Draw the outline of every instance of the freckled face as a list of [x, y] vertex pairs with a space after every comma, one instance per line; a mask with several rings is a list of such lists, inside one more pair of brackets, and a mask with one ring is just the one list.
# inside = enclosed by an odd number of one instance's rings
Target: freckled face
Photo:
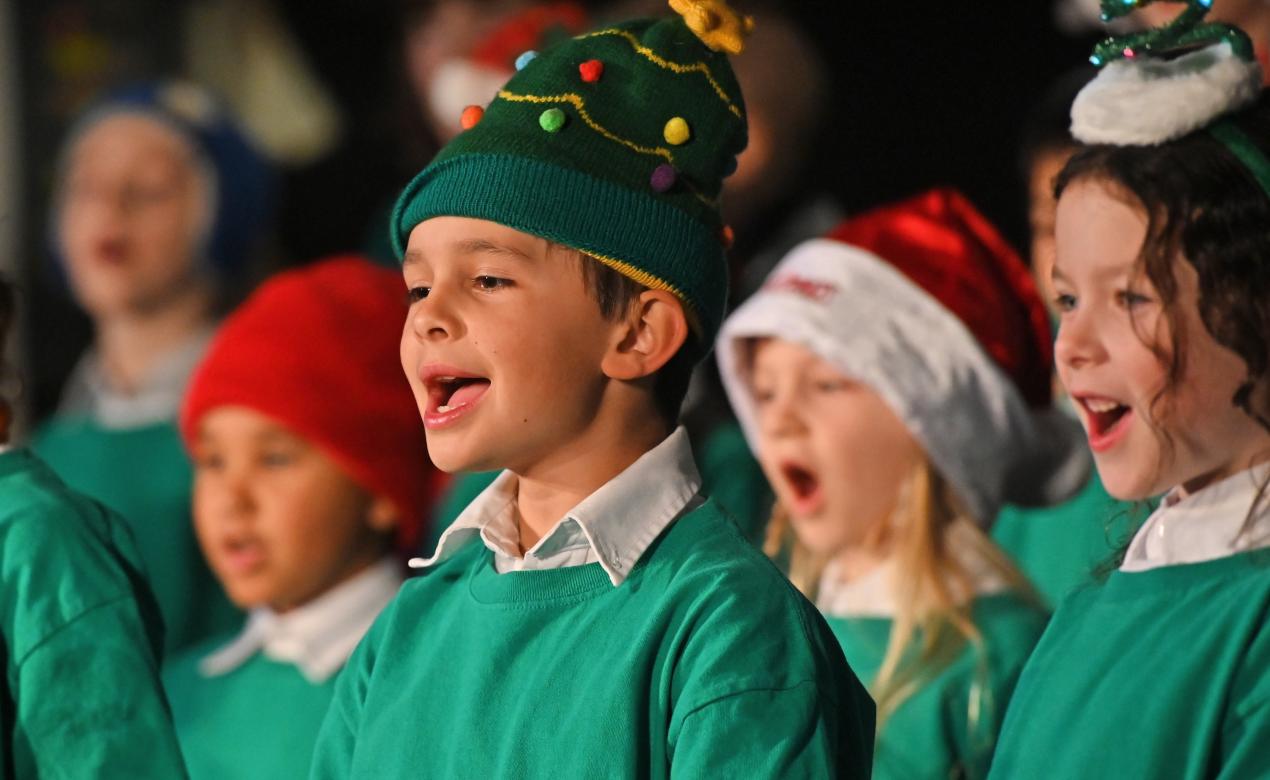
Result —
[[585, 287], [576, 256], [546, 241], [488, 221], [458, 217], [437, 217], [421, 223], [410, 234], [403, 274], [412, 301], [401, 344], [402, 363], [424, 421], [430, 456], [437, 466], [447, 472], [510, 468], [524, 475], [535, 464], [564, 452], [594, 424], [607, 381], [599, 367], [618, 327], [604, 319]]

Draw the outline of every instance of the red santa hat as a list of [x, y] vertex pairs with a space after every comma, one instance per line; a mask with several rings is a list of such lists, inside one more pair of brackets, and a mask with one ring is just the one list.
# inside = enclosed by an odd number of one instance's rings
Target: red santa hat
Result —
[[415, 401], [400, 364], [399, 346], [406, 315], [405, 291], [399, 275], [354, 256], [343, 256], [277, 275], [264, 284], [224, 322], [191, 380], [180, 417], [180, 431], [188, 450], [195, 439], [198, 422], [209, 410], [226, 405], [246, 406], [274, 419], [319, 448], [368, 492], [389, 498], [399, 511], [398, 546], [403, 553], [415, 553], [429, 509], [444, 476], [428, 460], [424, 431]]
[[586, 11], [577, 2], [551, 2], [535, 4], [513, 15], [500, 24], [465, 56], [449, 59], [439, 65], [428, 91], [427, 100], [434, 116], [450, 121], [452, 134], [460, 133], [469, 108], [482, 109], [495, 98], [498, 92], [519, 67], [525, 56], [531, 57], [535, 49], [545, 47], [556, 41], [583, 32], [588, 22]]
[[843, 374], [872, 387], [904, 421], [941, 474], [948, 479], [979, 523], [990, 525], [1002, 504], [1049, 505], [1069, 497], [1084, 483], [1091, 463], [1078, 425], [1050, 404], [1052, 347], [1047, 315], [1026, 267], [986, 219], [958, 191], [938, 189], [845, 221], [823, 238], [806, 241], [781, 260], [762, 288], [725, 321], [718, 342], [718, 360], [726, 389], [753, 450], [757, 450], [756, 415], [744, 361], [746, 341], [770, 337], [800, 343], [836, 367]]

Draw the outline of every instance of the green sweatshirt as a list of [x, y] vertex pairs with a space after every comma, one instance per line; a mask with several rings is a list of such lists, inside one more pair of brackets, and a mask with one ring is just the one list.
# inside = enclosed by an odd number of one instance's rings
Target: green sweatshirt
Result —
[[1056, 605], [1076, 587], [1091, 582], [1096, 569], [1110, 560], [1129, 538], [1133, 523], [1132, 505], [1112, 498], [1105, 490], [1095, 470], [1082, 490], [1066, 502], [1051, 507], [1029, 508], [1006, 506], [1000, 512], [992, 530], [992, 537], [1018, 564], [1021, 569], [1043, 594], [1050, 605]]
[[239, 667], [221, 676], [204, 676], [199, 669], [199, 661], [230, 638], [223, 638], [189, 650], [164, 667], [164, 681], [171, 699], [175, 723], [191, 778], [214, 780], [222, 778], [277, 780], [307, 777], [315, 741], [334, 689], [335, 677], [317, 685], [306, 680], [295, 665], [276, 662], [259, 653]]
[[71, 487], [102, 502], [119, 513], [129, 523], [162, 613], [166, 631], [166, 647], [169, 652], [209, 636], [230, 631], [240, 624], [243, 616], [233, 608], [207, 566], [195, 538], [191, 518], [192, 471], [174, 424], [164, 423], [129, 429], [108, 429], [87, 418], [55, 418], [38, 431], [32, 446]]
[[315, 752], [313, 778], [476, 777], [869, 777], [872, 754], [873, 707], [819, 614], [738, 531], [711, 500], [672, 523], [617, 588], [599, 565], [496, 574], [490, 551], [475, 539], [449, 559], [407, 582], [344, 668]]
[[1113, 572], [1105, 582], [1079, 589], [1064, 601], [1024, 670], [1008, 712], [992, 768], [993, 778], [1223, 778], [1270, 778], [1270, 580], [1270, 552], [1262, 550], [1193, 564], [1167, 566], [1137, 573]]
[[185, 775], [168, 708], [159, 682], [157, 657], [163, 628], [143, 577], [134, 545], [123, 521], [98, 504], [71, 492], [47, 466], [23, 449], [0, 453], [0, 657], [6, 673], [0, 683], [0, 778], [60, 777], [173, 778]]
[[[996, 739], [1009, 700], [1023, 666], [1046, 626], [1046, 611], [1017, 595], [1007, 593], [979, 597], [972, 606], [972, 617], [982, 636], [984, 653], [969, 645], [900, 705], [883, 724], [877, 740], [873, 777], [883, 780], [909, 778], [986, 777]], [[854, 618], [828, 617], [828, 621], [854, 671], [871, 684], [882, 665], [894, 622], [888, 618]], [[979, 709], [972, 728], [970, 713], [973, 706]]]

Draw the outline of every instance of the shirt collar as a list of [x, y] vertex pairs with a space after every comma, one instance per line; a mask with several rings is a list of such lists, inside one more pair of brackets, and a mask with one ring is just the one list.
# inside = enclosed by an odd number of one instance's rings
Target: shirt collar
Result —
[[170, 420], [176, 417], [189, 379], [203, 356], [214, 334], [214, 328], [208, 327], [198, 331], [180, 345], [166, 352], [133, 392], [122, 392], [110, 384], [101, 365], [100, 355], [95, 348], [87, 351], [79, 361], [67, 383], [59, 409], [59, 414], [88, 416], [107, 428], [133, 428]]
[[1143, 571], [1164, 566], [1207, 561], [1270, 545], [1270, 512], [1262, 511], [1247, 530], [1244, 525], [1258, 489], [1270, 474], [1270, 461], [1251, 467], [1193, 493], [1188, 493], [1180, 486], [1171, 490], [1135, 535], [1126, 553], [1121, 569], [1128, 572]]
[[[573, 508], [524, 556], [545, 562], [580, 545], [588, 546], [615, 586], [620, 586], [649, 546], [690, 503], [702, 487], [686, 430], [682, 426]], [[519, 557], [519, 540], [514, 518], [518, 477], [506, 470], [460, 514], [454, 523], [442, 535], [432, 558], [411, 560], [410, 566], [423, 569], [445, 560], [472, 539], [477, 537], [497, 556]], [[535, 568], [552, 568], [549, 563]]]
[[[898, 574], [893, 560], [888, 560], [863, 576], [851, 581], [844, 580], [839, 564], [832, 561], [826, 565], [816, 592], [816, 606], [824, 614], [835, 617], [860, 618], [894, 618], [898, 613], [898, 601], [893, 583]], [[995, 568], [983, 557], [974, 553], [975, 548], [966, 536], [976, 531], [967, 520], [958, 520], [949, 526], [947, 542], [952, 553], [971, 576], [973, 588], [971, 593], [961, 595], [958, 600], [963, 603], [974, 598], [1003, 592], [1009, 589], [1009, 584]]]
[[226, 674], [243, 665], [259, 651], [272, 660], [295, 664], [310, 683], [322, 684], [342, 667], [382, 609], [390, 602], [400, 588], [402, 578], [398, 564], [394, 559], [386, 558], [304, 605], [280, 615], [267, 608], [252, 609], [242, 632], [230, 643], [202, 659], [199, 669], [204, 676], [212, 677]]

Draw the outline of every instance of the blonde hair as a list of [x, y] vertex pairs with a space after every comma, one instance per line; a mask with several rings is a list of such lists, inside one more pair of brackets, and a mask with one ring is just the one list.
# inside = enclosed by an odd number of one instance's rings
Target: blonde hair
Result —
[[[923, 458], [902, 488], [894, 513], [878, 534], [884, 536], [898, 575], [892, 583], [898, 606], [883, 662], [870, 688], [877, 705], [877, 723], [879, 729], [903, 702], [954, 660], [968, 643], [975, 649], [979, 667], [967, 707], [972, 736], [988, 708], [994, 706], [986, 684], [987, 668], [982, 635], [970, 614], [977, 579], [967, 562], [978, 563], [1012, 590], [1038, 605], [1042, 602], [1032, 585], [985, 533], [972, 522], [946, 480]], [[786, 510], [777, 502], [768, 528], [764, 551], [775, 560], [788, 560], [788, 578], [813, 602], [828, 558], [813, 554], [797, 541]], [[958, 555], [952, 551], [948, 537], [955, 527], [959, 545], [969, 546]], [[915, 654], [908, 649], [914, 638], [922, 640]]]

